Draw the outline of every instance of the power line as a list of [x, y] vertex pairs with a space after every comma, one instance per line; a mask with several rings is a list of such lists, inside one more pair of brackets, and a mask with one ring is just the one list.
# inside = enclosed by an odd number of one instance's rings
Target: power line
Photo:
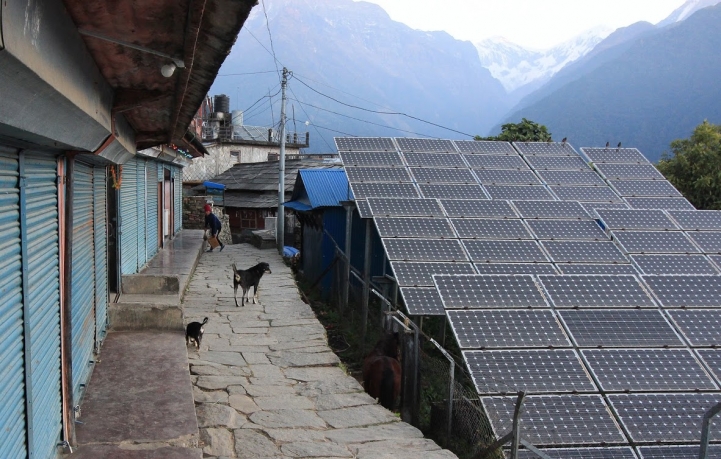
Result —
[[270, 43], [271, 48], [277, 74], [278, 72], [279, 82], [281, 78], [280, 73], [278, 67], [278, 60], [275, 53], [274, 48], [271, 32], [269, 25], [269, 21], [264, 0], [261, 1], [265, 18], [266, 23], [266, 27], [268, 32]]
[[273, 57], [276, 68], [279, 63], [282, 65], [278, 60], [273, 52], [272, 52], [247, 28], [242, 28], [241, 31], [245, 29], [271, 57]]
[[394, 115], [404, 116], [415, 120], [441, 128], [447, 130], [473, 138], [473, 135], [440, 125], [405, 113], [399, 112], [389, 112], [373, 110], [349, 104], [348, 104], [323, 93], [315, 89], [304, 82], [299, 77], [295, 79], [312, 91], [335, 102], [348, 107], [377, 114]]
[[[311, 123], [320, 138], [322, 139], [329, 149], [329, 150], [333, 150], [333, 149], [327, 141], [321, 134], [318, 130], [318, 128], [315, 124]], [[301, 109], [306, 116], [309, 121], [311, 118], [308, 114], [304, 107], [301, 105]], [[292, 89], [289, 84], [288, 88], [291, 93], [295, 99], [297, 101], [297, 97]]]
[[369, 103], [373, 105], [391, 110], [390, 108], [381, 104], [365, 99], [361, 97], [345, 91], [328, 84], [321, 81], [315, 80], [303, 75], [299, 75], [307, 80], [308, 80], [327, 87], [340, 92], [347, 95]]
[[234, 76], [240, 76], [249, 75], [262, 74], [273, 73], [277, 73], [277, 71], [275, 70], [271, 70], [267, 71], [249, 72], [242, 73], [238, 73], [218, 74], [217, 77]]
[[267, 97], [274, 97], [281, 92], [280, 91], [279, 89], [275, 94], [271, 96], [265, 95], [260, 98], [256, 101], [249, 107], [245, 110], [243, 111], [245, 112], [249, 111], [252, 108], [257, 104]]

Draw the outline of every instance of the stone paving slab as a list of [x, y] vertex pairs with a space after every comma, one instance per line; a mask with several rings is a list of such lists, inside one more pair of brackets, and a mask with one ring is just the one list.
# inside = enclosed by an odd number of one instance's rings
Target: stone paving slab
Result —
[[[340, 361], [328, 346], [325, 331], [310, 307], [301, 300], [291, 273], [275, 250], [260, 250], [248, 244], [227, 245], [223, 252], [204, 253], [191, 280], [182, 305], [187, 322], [209, 318], [200, 350], [188, 346], [189, 361], [203, 456], [216, 459], [233, 458], [413, 458], [449, 459], [456, 456], [422, 436], [419, 430], [399, 420], [397, 416], [379, 405], [364, 392], [360, 384], [339, 367]], [[273, 274], [265, 274], [260, 283], [258, 304], [248, 303], [243, 307], [236, 307], [233, 296], [231, 263], [236, 263], [241, 270], [262, 261], [269, 263]]]

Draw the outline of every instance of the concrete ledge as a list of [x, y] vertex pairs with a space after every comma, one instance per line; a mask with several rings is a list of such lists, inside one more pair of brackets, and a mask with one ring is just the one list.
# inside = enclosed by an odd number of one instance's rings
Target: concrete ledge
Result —
[[271, 249], [276, 247], [276, 241], [275, 232], [271, 230], [257, 230], [252, 232], [251, 240], [251, 244], [256, 247], [262, 250], [265, 249]]
[[135, 274], [131, 275], [126, 275], [122, 276], [122, 294], [167, 294], [169, 293], [176, 294], [180, 292], [180, 279], [178, 275], [164, 275], [142, 274]]
[[179, 304], [157, 305], [137, 303], [110, 303], [108, 310], [111, 331], [146, 330], [161, 330], [184, 331], [183, 314]]

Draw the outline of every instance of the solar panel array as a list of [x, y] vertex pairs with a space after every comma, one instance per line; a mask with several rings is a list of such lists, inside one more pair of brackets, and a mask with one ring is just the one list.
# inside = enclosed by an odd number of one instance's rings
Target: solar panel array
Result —
[[[433, 141], [422, 139], [389, 139], [404, 162], [405, 174], [352, 169], [370, 166], [356, 155], [348, 178], [355, 194], [367, 200], [408, 312], [413, 315], [446, 315], [494, 432], [499, 438], [510, 430], [516, 391], [527, 391], [522, 420], [522, 436], [551, 457], [625, 458], [690, 457], [698, 453], [701, 416], [721, 399], [721, 319], [721, 212], [695, 210], [635, 148], [581, 148], [582, 156], [568, 143]], [[403, 203], [368, 195], [368, 182], [414, 186], [418, 195], [393, 196]], [[389, 142], [374, 140], [368, 147], [361, 142], [348, 152], [377, 151]], [[712, 423], [712, 441], [721, 441], [719, 425]], [[397, 171], [397, 163], [378, 167]], [[343, 157], [345, 144], [336, 142]]]

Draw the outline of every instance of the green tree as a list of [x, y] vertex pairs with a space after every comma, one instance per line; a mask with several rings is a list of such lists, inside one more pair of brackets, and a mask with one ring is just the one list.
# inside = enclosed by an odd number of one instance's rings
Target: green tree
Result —
[[690, 138], [674, 140], [671, 144], [672, 156], [665, 152], [657, 166], [661, 173], [698, 209], [715, 210], [721, 209], [721, 125], [715, 125], [705, 121], [696, 127]]
[[525, 118], [519, 123], [510, 123], [502, 125], [501, 129], [501, 133], [497, 136], [484, 137], [476, 136], [474, 140], [508, 141], [510, 142], [517, 141], [531, 141], [552, 142], [552, 135], [548, 131], [546, 126], [536, 123]]

